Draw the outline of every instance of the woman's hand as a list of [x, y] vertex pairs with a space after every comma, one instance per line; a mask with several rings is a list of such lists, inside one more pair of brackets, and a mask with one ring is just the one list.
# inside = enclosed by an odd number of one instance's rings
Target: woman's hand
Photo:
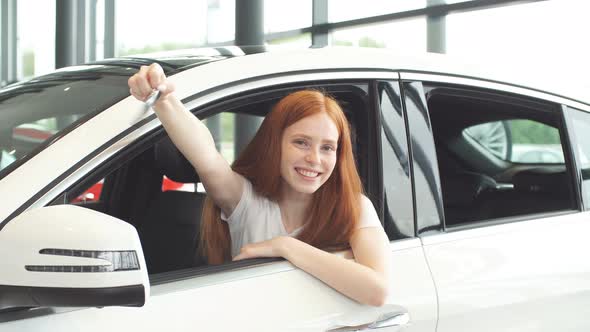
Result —
[[264, 257], [283, 257], [283, 254], [285, 246], [289, 241], [297, 240], [291, 237], [284, 236], [280, 236], [269, 240], [255, 243], [248, 244], [241, 248], [241, 250], [239, 254], [233, 258], [234, 261], [239, 260], [251, 258]]
[[159, 90], [161, 94], [158, 101], [165, 100], [174, 90], [174, 85], [168, 81], [164, 72], [160, 65], [154, 63], [149, 66], [142, 66], [138, 72], [128, 79], [128, 84], [130, 89], [130, 93], [137, 99], [141, 101], [146, 101], [147, 99], [154, 90]]

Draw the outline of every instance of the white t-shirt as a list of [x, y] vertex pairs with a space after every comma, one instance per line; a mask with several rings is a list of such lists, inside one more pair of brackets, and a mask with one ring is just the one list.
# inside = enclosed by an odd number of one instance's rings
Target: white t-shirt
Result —
[[[277, 202], [272, 201], [265, 197], [260, 195], [254, 191], [251, 182], [244, 178], [244, 183], [242, 195], [240, 200], [229, 217], [228, 217], [221, 211], [221, 219], [228, 223], [231, 240], [231, 253], [232, 257], [238, 255], [242, 247], [247, 244], [264, 241], [279, 236], [297, 236], [301, 230], [301, 227], [295, 230], [289, 234], [284, 227], [282, 220], [280, 208]], [[362, 206], [359, 227], [357, 228], [374, 227], [382, 227], [374, 207], [369, 199], [363, 195], [361, 201]]]

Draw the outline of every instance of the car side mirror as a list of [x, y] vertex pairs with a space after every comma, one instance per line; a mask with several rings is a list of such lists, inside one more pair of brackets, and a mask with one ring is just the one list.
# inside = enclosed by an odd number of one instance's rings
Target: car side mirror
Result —
[[72, 205], [61, 205], [40, 208], [25, 212], [0, 227], [0, 308], [48, 306], [73, 307], [136, 306], [143, 306], [149, 295], [149, 280], [145, 261], [136, 229], [131, 225], [121, 220], [93, 210]]

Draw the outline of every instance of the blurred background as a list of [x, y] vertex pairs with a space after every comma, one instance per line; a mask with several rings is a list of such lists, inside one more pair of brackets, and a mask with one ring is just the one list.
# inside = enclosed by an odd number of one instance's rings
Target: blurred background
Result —
[[332, 45], [389, 48], [407, 52], [439, 52], [485, 62], [525, 66], [531, 70], [589, 88], [586, 77], [590, 72], [588, 61], [590, 55], [587, 34], [590, 30], [589, 12], [590, 4], [587, 0], [504, 1], [497, 0], [194, 0], [0, 0], [1, 66], [0, 86], [46, 73], [63, 66], [80, 64], [105, 58], [159, 51], [208, 46], [236, 45], [236, 33], [245, 27], [260, 35], [258, 40], [268, 45], [286, 45], [290, 47], [303, 47]]

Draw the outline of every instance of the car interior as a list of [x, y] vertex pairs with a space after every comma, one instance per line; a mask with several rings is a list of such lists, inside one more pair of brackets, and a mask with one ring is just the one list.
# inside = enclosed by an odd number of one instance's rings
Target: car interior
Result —
[[[562, 211], [576, 208], [571, 170], [568, 159], [563, 163], [544, 164], [540, 163], [516, 163], [499, 157], [481, 148], [478, 143], [463, 133], [465, 129], [477, 124], [514, 119], [528, 119], [558, 129], [561, 137], [564, 137], [563, 125], [558, 105], [550, 105], [532, 100], [525, 100], [517, 96], [501, 95], [487, 91], [476, 91], [455, 87], [431, 87], [427, 93], [427, 99], [436, 148], [443, 196], [446, 227], [474, 222], [532, 214]], [[567, 149], [567, 140], [561, 139], [562, 149]]]
[[[206, 265], [206, 259], [198, 255], [198, 249], [201, 211], [207, 194], [195, 185], [193, 190], [163, 190], [164, 177], [179, 183], [199, 184], [199, 179], [193, 167], [176, 148], [161, 127], [158, 132], [152, 134], [120, 154], [56, 198], [52, 204], [62, 204], [66, 202], [100, 211], [128, 222], [136, 227], [141, 241], [149, 273], [154, 274]], [[366, 177], [367, 169], [366, 163], [360, 153], [365, 142], [364, 135], [367, 119], [359, 114], [358, 110], [364, 110], [367, 106], [367, 92], [360, 88], [349, 84], [324, 86], [320, 87], [337, 99], [345, 112], [351, 125], [353, 147], [362, 180]], [[258, 95], [238, 96], [210, 107], [198, 110], [199, 118], [206, 118], [221, 111], [257, 116], [261, 118], [268, 113], [279, 99], [294, 88], [289, 88], [268, 92], [262, 92]], [[93, 200], [73, 201], [101, 179], [104, 183], [99, 197]]]

